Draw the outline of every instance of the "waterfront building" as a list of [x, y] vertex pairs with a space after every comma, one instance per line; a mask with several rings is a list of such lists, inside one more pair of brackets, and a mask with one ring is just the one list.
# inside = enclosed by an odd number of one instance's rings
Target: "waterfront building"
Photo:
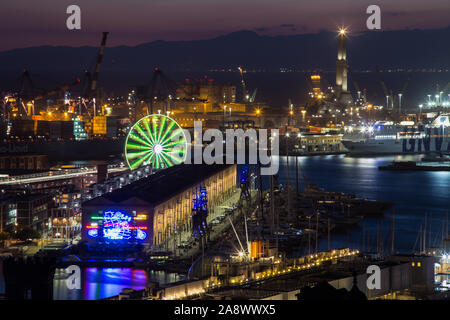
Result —
[[53, 208], [51, 209], [47, 227], [47, 239], [68, 241], [68, 240], [73, 238], [75, 234], [79, 233], [81, 228], [81, 216], [74, 213], [72, 208], [60, 208]]
[[158, 246], [163, 245], [168, 241], [177, 241], [175, 235], [181, 236], [181, 232], [190, 232], [192, 225], [191, 217], [192, 209], [192, 200], [198, 193], [201, 186], [205, 186], [208, 198], [208, 207], [213, 207], [233, 192], [236, 187], [236, 165], [192, 165], [182, 164], [161, 171], [119, 189], [83, 203], [82, 208], [82, 239], [87, 241], [91, 244], [100, 243], [143, 243], [150, 246]]

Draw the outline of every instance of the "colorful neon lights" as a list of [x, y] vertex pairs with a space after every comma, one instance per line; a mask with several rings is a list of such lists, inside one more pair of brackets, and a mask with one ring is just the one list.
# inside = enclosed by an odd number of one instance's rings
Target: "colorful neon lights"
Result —
[[89, 237], [96, 238], [98, 235], [98, 229], [91, 229], [87, 231], [87, 233]]
[[147, 220], [147, 215], [145, 214], [139, 214], [133, 219], [135, 220], [139, 220], [137, 221], [143, 220]]
[[104, 211], [103, 228], [103, 238], [111, 240], [127, 240], [131, 238], [131, 231], [130, 226], [131, 216], [126, 215], [119, 211]]
[[145, 240], [147, 238], [147, 234], [146, 232], [141, 230], [142, 229], [137, 229], [136, 235], [136, 239], [141, 240]]
[[145, 221], [148, 220], [148, 215], [142, 213], [135, 215], [135, 211], [133, 214], [129, 214], [120, 210], [113, 209], [103, 211], [103, 213], [93, 215], [85, 226], [86, 233], [89, 238], [94, 238], [98, 241], [104, 240], [123, 241], [127, 242], [130, 241], [143, 241], [148, 239], [148, 227]]
[[147, 230], [147, 227], [145, 226], [134, 226], [129, 228], [132, 230]]
[[207, 228], [207, 224], [206, 219], [208, 215], [207, 198], [207, 192], [206, 187], [200, 185], [200, 192], [194, 196], [193, 201], [192, 217], [193, 227], [193, 231], [194, 237], [203, 236], [206, 232]]

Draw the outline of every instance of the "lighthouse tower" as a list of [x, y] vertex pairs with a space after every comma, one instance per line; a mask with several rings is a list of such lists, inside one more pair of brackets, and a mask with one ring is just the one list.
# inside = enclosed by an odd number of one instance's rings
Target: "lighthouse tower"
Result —
[[338, 35], [338, 48], [336, 66], [336, 86], [339, 92], [343, 91], [347, 91], [347, 70], [346, 49], [346, 45], [347, 37], [345, 29], [340, 29]]
[[338, 33], [338, 48], [336, 66], [336, 91], [339, 98], [339, 102], [344, 104], [348, 104], [352, 102], [351, 94], [348, 92], [347, 81], [347, 62], [346, 51], [347, 33], [347, 29], [341, 28]]

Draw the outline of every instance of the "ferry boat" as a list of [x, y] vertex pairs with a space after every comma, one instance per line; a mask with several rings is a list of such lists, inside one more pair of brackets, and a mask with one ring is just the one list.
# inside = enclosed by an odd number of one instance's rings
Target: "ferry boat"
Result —
[[403, 121], [399, 123], [395, 123], [391, 121], [379, 121], [372, 125], [359, 127], [347, 127], [342, 138], [342, 143], [349, 152], [351, 154], [369, 155], [376, 154], [403, 154], [426, 153], [436, 152], [441, 153], [450, 153], [450, 113], [439, 115], [428, 124], [421, 123], [417, 124], [411, 121]]

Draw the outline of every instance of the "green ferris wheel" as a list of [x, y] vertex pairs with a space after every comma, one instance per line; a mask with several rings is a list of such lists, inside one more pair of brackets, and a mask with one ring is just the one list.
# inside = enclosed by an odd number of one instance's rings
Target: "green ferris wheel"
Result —
[[181, 127], [172, 118], [159, 114], [152, 114], [142, 118], [132, 126], [127, 136], [125, 144], [125, 158], [131, 171], [141, 166], [151, 164], [154, 169], [164, 169], [185, 161], [187, 149], [187, 143], [185, 135]]

